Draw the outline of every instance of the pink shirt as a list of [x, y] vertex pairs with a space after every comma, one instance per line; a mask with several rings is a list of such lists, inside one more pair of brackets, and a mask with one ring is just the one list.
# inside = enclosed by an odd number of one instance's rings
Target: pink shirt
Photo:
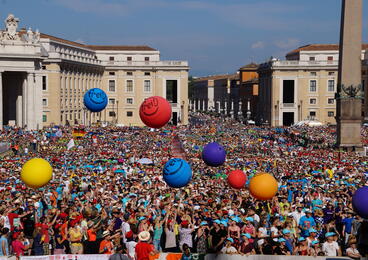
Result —
[[17, 257], [18, 256], [23, 255], [24, 253], [25, 246], [24, 246], [22, 242], [18, 240], [14, 240], [12, 243], [13, 250]]

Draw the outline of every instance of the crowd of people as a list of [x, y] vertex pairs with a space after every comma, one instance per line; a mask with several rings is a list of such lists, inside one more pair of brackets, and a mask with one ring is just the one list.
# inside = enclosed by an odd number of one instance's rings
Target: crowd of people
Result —
[[[161, 252], [183, 252], [183, 259], [191, 259], [190, 254], [240, 254], [244, 255], [265, 254], [313, 256], [339, 256], [344, 255], [357, 259], [368, 254], [368, 223], [354, 213], [351, 198], [356, 189], [367, 184], [367, 158], [355, 152], [341, 151], [335, 148], [336, 129], [330, 126], [277, 128], [246, 126], [235, 121], [202, 114], [193, 114], [191, 124], [187, 126], [168, 126], [159, 130], [134, 127], [85, 127], [86, 135], [74, 139], [74, 147], [66, 146], [73, 137], [73, 127], [57, 126], [35, 131], [7, 127], [1, 132], [0, 141], [11, 142], [11, 151], [3, 154], [0, 163], [0, 255], [101, 254], [122, 253], [126, 258], [142, 260]], [[239, 190], [232, 189], [227, 183], [226, 178], [228, 172], [235, 169], [243, 170], [249, 179], [260, 172], [269, 172], [279, 181], [279, 191], [271, 201], [259, 201], [252, 198], [246, 187]], [[192, 168], [193, 178], [185, 188], [174, 189], [167, 186], [162, 177], [162, 167], [173, 155], [173, 139], [180, 140], [186, 159]], [[18, 176], [25, 161], [35, 157], [44, 158], [50, 162], [53, 168], [53, 178], [47, 186], [39, 189], [27, 188]], [[201, 151], [206, 144], [215, 141], [223, 145], [227, 153], [226, 163], [219, 167], [207, 167], [201, 159]], [[362, 137], [365, 143], [368, 131], [363, 127]]]

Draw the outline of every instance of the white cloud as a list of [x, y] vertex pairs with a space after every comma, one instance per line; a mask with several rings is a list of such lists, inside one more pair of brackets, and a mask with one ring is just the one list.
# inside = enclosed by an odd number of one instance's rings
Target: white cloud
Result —
[[277, 41], [275, 42], [275, 46], [281, 49], [289, 49], [297, 47], [300, 43], [300, 40], [293, 38], [288, 38], [288, 39]]
[[263, 49], [265, 47], [265, 43], [261, 41], [260, 41], [253, 43], [251, 46], [252, 49]]

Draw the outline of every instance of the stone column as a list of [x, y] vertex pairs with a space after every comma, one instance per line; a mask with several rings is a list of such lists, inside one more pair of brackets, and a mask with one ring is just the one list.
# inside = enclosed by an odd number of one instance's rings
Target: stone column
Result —
[[22, 99], [23, 101], [22, 91], [23, 85], [21, 88], [17, 89], [16, 110], [16, 126], [18, 127], [22, 127], [23, 119], [22, 117], [23, 113], [23, 108]]
[[43, 115], [42, 96], [43, 98], [42, 91], [42, 75], [40, 74], [34, 74], [35, 79], [34, 90], [34, 103], [35, 121], [35, 125], [36, 129], [42, 129], [43, 121]]
[[0, 128], [2, 131], [3, 127], [3, 93], [2, 76], [2, 72], [0, 72]]
[[338, 84], [337, 103], [337, 112], [336, 116], [337, 124], [337, 146], [349, 149], [362, 147], [360, 130], [361, 130], [362, 115], [361, 112], [361, 100], [363, 96], [361, 92], [361, 67], [362, 37], [362, 0], [342, 0], [342, 9], [340, 35]]
[[35, 129], [36, 124], [35, 123], [34, 104], [34, 73], [28, 73], [27, 76], [27, 97], [26, 95], [27, 101], [26, 100], [27, 108], [26, 115], [27, 121], [27, 128], [30, 129]]
[[28, 91], [27, 86], [27, 77], [24, 77], [22, 85], [22, 100], [22, 127], [25, 127], [27, 124], [27, 95]]

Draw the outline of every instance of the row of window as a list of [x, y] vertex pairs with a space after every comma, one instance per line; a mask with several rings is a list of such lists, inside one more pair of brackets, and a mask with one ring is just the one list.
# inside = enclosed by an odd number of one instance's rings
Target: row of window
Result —
[[[334, 117], [334, 111], [327, 111], [328, 118], [329, 117]], [[310, 117], [316, 117], [316, 111], [310, 111], [309, 113]]]
[[[309, 75], [313, 76], [317, 76], [317, 71], [313, 71], [309, 73], [311, 74]], [[335, 74], [335, 72], [331, 71], [329, 72], [328, 73], [329, 76], [334, 76]]]
[[[114, 56], [110, 56], [109, 59], [109, 61], [115, 61], [115, 57]], [[132, 56], [128, 56], [127, 59], [127, 61], [132, 61], [133, 60]], [[150, 57], [144, 57], [144, 61], [150, 61]]]
[[[116, 115], [115, 111], [110, 111], [109, 113], [109, 117], [116, 117]], [[127, 111], [126, 114], [127, 117], [133, 117], [133, 111]], [[42, 122], [45, 122], [43, 123], [47, 122], [47, 115], [45, 114], [43, 114], [42, 118]], [[78, 119], [81, 119], [80, 116], [79, 112], [77, 115], [78, 115]], [[70, 120], [72, 120], [72, 114], [70, 114]], [[76, 115], [75, 116], [76, 118]]]
[[[309, 91], [312, 92], [317, 92], [317, 81], [315, 80], [310, 80], [310, 84]], [[335, 80], [328, 80], [328, 92], [335, 92]]]
[[[134, 92], [134, 89], [133, 80], [126, 80], [126, 92]], [[115, 80], [109, 80], [109, 84], [108, 91], [111, 92], [115, 92], [116, 90], [116, 84]], [[151, 81], [149, 80], [144, 80], [144, 92], [151, 92]]]
[[[129, 71], [127, 72], [126, 73], [127, 76], [132, 76], [133, 74], [133, 72], [131, 71]], [[114, 72], [110, 71], [109, 74], [109, 76], [114, 76], [117, 74]], [[144, 72], [144, 76], [149, 76], [152, 74], [149, 72]]]
[[[334, 59], [334, 57], [332, 56], [328, 56], [327, 59], [327, 61], [331, 61], [331, 63]], [[317, 59], [313, 56], [310, 56], [309, 59], [309, 61], [314, 61]]]
[[[317, 104], [317, 99], [315, 98], [310, 98], [309, 100], [309, 104], [313, 105]], [[327, 101], [328, 104], [333, 105], [335, 103], [335, 99], [333, 98], [328, 98]]]

